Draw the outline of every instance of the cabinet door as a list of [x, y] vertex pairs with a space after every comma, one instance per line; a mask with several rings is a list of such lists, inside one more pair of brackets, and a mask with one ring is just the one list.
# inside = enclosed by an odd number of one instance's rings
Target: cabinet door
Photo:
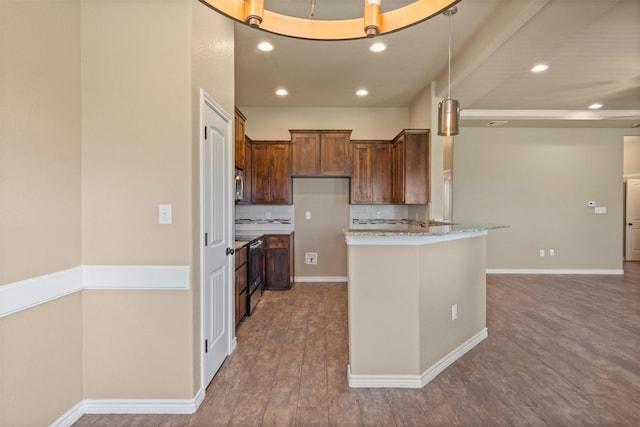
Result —
[[246, 263], [236, 269], [235, 274], [235, 320], [236, 326], [246, 314], [247, 310], [247, 265]]
[[420, 133], [405, 134], [404, 152], [404, 198], [403, 202], [406, 204], [427, 204], [429, 199], [429, 136], [425, 131]]
[[271, 165], [270, 188], [270, 199], [269, 203], [276, 204], [292, 204], [292, 198], [291, 168], [290, 157], [290, 144], [277, 143], [271, 145]]
[[350, 132], [323, 132], [321, 136], [320, 155], [320, 175], [325, 176], [332, 176], [336, 177], [343, 176], [351, 176]]
[[404, 204], [405, 198], [405, 194], [404, 190], [405, 186], [405, 159], [404, 136], [400, 136], [393, 142], [393, 169], [392, 173], [393, 177], [393, 203], [398, 204]]
[[392, 185], [391, 144], [372, 144], [372, 202], [375, 204], [387, 204], [392, 203]]
[[266, 261], [266, 289], [277, 290], [290, 289], [291, 287], [290, 241], [293, 237], [282, 235], [270, 235], [266, 237], [267, 242]]
[[352, 146], [352, 168], [351, 191], [351, 204], [368, 203], [372, 202], [373, 197], [372, 192], [372, 173], [371, 150], [371, 144], [355, 143]]
[[252, 165], [251, 201], [255, 204], [269, 204], [271, 199], [270, 188], [271, 150], [270, 144], [252, 144]]
[[235, 167], [240, 169], [244, 169], [245, 167], [246, 152], [245, 151], [245, 124], [246, 118], [236, 107], [234, 117], [234, 151]]
[[242, 200], [238, 203], [245, 204], [250, 204], [252, 197], [252, 184], [253, 180], [252, 173], [252, 151], [251, 140], [247, 137], [245, 137], [245, 166], [243, 175], [244, 183], [244, 190]]
[[291, 132], [291, 171], [293, 176], [317, 176], [320, 172], [320, 134], [315, 132]]

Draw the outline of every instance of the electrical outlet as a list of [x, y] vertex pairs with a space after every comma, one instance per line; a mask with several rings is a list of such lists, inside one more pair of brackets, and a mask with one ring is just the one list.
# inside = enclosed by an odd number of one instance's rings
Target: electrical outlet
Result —
[[544, 249], [540, 249], [539, 253], [540, 257], [544, 257], [545, 255], [545, 251]]
[[318, 257], [317, 253], [313, 252], [306, 252], [305, 255], [305, 264], [317, 264], [317, 257]]
[[452, 320], [456, 320], [458, 316], [458, 309], [457, 304], [453, 304], [451, 308], [451, 314]]
[[309, 220], [310, 218], [311, 220], [311, 213], [310, 211], [306, 211], [305, 214], [305, 219]]
[[549, 256], [554, 256], [555, 254], [555, 250], [553, 249], [549, 249]]
[[266, 211], [265, 215], [265, 219], [271, 219], [271, 213], [270, 211]]

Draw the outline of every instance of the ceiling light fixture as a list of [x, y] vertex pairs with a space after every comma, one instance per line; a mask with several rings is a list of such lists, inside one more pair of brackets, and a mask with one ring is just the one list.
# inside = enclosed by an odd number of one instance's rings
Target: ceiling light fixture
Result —
[[531, 71], [536, 73], [539, 72], [546, 71], [549, 67], [548, 65], [544, 64], [537, 64], [531, 68]]
[[403, 6], [382, 13], [381, 6], [382, 0], [364, 0], [364, 8], [362, 17], [350, 19], [314, 19], [316, 0], [311, 1], [311, 16], [306, 18], [300, 18], [273, 12], [264, 8], [265, 0], [199, 0], [213, 9], [239, 22], [273, 33], [298, 38], [317, 40], [345, 40], [372, 37], [396, 31], [413, 25], [437, 16], [461, 0], [414, 0]]
[[375, 42], [377, 43], [373, 43], [369, 48], [370, 51], [375, 52], [381, 52], [387, 49], [385, 44], [380, 42]]
[[376, 36], [380, 33], [381, 17], [381, 0], [364, 0], [364, 30], [367, 38], [371, 38]]
[[588, 106], [589, 109], [599, 109], [603, 107], [603, 104], [599, 103], [594, 103]]
[[364, 96], [368, 95], [368, 91], [365, 89], [360, 89], [356, 91], [356, 95], [360, 96]]
[[274, 47], [271, 43], [264, 41], [262, 42], [257, 45], [258, 49], [265, 52], [269, 52], [273, 50], [274, 48]]
[[438, 135], [443, 136], [451, 136], [459, 134], [460, 105], [458, 100], [452, 99], [450, 95], [451, 89], [451, 18], [457, 11], [457, 7], [455, 6], [443, 12], [443, 15], [448, 16], [449, 20], [448, 58], [448, 87], [447, 98], [446, 98], [438, 104]]
[[288, 95], [288, 91], [286, 89], [282, 88], [278, 89], [277, 89], [275, 93], [279, 96], [284, 96]]

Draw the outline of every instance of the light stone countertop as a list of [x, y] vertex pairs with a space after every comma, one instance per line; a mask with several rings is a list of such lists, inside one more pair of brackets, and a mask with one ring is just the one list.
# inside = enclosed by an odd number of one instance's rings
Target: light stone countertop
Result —
[[379, 224], [369, 225], [365, 228], [347, 229], [343, 230], [347, 244], [390, 244], [393, 242], [411, 244], [417, 244], [434, 242], [481, 233], [486, 233], [490, 230], [510, 227], [506, 225], [459, 221], [454, 221], [450, 223], [436, 222], [431, 222], [430, 225], [425, 223], [399, 224]]

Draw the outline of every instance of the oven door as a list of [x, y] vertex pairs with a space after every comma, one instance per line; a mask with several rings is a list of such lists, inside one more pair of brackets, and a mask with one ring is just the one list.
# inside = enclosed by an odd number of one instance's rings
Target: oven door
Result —
[[252, 313], [261, 297], [264, 280], [264, 245], [262, 239], [254, 241], [250, 244], [248, 254], [248, 292], [247, 311], [249, 315]]

